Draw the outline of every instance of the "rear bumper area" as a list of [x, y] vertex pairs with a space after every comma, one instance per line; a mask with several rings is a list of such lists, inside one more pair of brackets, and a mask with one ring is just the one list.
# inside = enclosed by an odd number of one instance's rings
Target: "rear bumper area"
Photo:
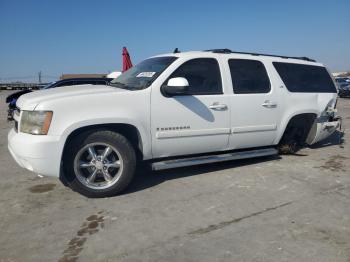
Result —
[[60, 168], [60, 161], [61, 153], [60, 155], [59, 137], [53, 136], [37, 136], [28, 134], [18, 133], [13, 129], [8, 133], [8, 147], [9, 151], [16, 162], [22, 167], [30, 171], [40, 174], [48, 176], [54, 176], [58, 177]]
[[316, 120], [311, 129], [306, 140], [306, 143], [310, 145], [314, 144], [320, 141], [325, 139], [335, 132], [341, 125], [341, 119], [340, 117], [336, 117], [331, 121], [327, 121], [323, 120], [320, 118]]

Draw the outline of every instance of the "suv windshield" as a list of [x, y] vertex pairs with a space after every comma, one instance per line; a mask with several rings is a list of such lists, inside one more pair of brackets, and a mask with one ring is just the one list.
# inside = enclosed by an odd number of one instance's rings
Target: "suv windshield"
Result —
[[175, 57], [158, 57], [147, 59], [143, 61], [135, 66], [131, 68], [121, 75], [112, 81], [111, 81], [110, 85], [125, 89], [132, 90], [139, 90], [144, 89], [151, 85], [164, 70], [178, 58]]

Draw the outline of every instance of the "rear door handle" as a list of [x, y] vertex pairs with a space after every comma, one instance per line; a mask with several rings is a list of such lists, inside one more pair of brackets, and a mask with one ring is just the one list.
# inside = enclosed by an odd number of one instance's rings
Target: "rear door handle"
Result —
[[227, 110], [227, 108], [228, 108], [226, 104], [221, 104], [217, 102], [214, 102], [213, 104], [209, 106], [210, 109], [215, 110]]
[[277, 103], [275, 102], [269, 101], [271, 100], [267, 100], [261, 105], [267, 108], [276, 108], [277, 107]]

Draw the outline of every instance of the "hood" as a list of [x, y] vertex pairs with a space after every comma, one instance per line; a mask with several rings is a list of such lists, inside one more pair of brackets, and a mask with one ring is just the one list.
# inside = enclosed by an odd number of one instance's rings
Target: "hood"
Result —
[[66, 97], [81, 96], [85, 96], [90, 95], [111, 93], [118, 92], [130, 92], [127, 90], [118, 88], [110, 86], [100, 85], [78, 85], [76, 86], [65, 86], [57, 88], [48, 89], [42, 90], [37, 91], [20, 96], [16, 104], [21, 110], [33, 110], [42, 102], [46, 102], [52, 100], [61, 99]]

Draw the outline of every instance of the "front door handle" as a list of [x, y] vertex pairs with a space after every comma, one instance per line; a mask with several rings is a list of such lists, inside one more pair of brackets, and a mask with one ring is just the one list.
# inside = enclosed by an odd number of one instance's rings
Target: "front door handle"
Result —
[[209, 106], [210, 109], [215, 110], [227, 110], [227, 108], [228, 108], [226, 104], [221, 104], [217, 102], [214, 102], [213, 104]]
[[267, 100], [261, 105], [267, 108], [276, 108], [277, 107], [277, 103], [275, 102], [269, 101], [271, 100]]

